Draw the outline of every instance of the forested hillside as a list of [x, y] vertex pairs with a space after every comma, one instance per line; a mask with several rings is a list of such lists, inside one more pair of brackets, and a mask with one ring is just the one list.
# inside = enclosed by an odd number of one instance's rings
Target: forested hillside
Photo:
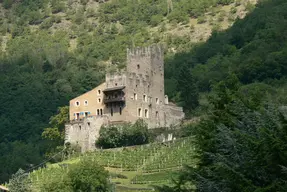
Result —
[[[189, 79], [191, 76], [195, 82], [200, 92], [207, 92], [212, 89], [211, 85], [225, 79], [228, 74], [235, 73], [244, 85], [250, 84], [250, 87], [255, 86], [259, 89], [267, 90], [274, 95], [273, 99], [282, 104], [286, 104], [286, 100], [284, 94], [286, 86], [286, 55], [287, 42], [286, 39], [286, 13], [284, 9], [286, 5], [284, 1], [279, 1], [275, 2], [266, 0], [259, 3], [255, 10], [244, 19], [236, 21], [232, 27], [222, 32], [215, 31], [207, 42], [195, 45], [190, 51], [177, 53], [166, 62], [166, 78], [167, 82], [173, 82], [175, 87], [180, 84], [183, 91], [187, 85], [187, 81], [178, 81], [182, 75], [186, 76], [185, 72], [188, 68], [190, 71]], [[177, 92], [170, 88], [169, 95], [175, 95]]]
[[[272, 49], [267, 49], [259, 55], [243, 65], [251, 66], [258, 63], [253, 70], [248, 70], [248, 79], [241, 75], [240, 79], [246, 83], [256, 80], [266, 80], [268, 74], [273, 74], [272, 78], [284, 76], [280, 62], [284, 60], [277, 51], [283, 46], [281, 32], [284, 28], [283, 18], [274, 16], [274, 20], [265, 15], [262, 20], [257, 19], [261, 16], [248, 16], [246, 20], [237, 21], [237, 17], [242, 18], [249, 11], [253, 11], [255, 1], [212, 0], [196, 0], [164, 1], [144, 0], [140, 1], [118, 0], [103, 1], [73, 0], [2, 0], [0, 8], [0, 100], [0, 152], [1, 160], [0, 181], [4, 181], [21, 167], [26, 170], [42, 161], [47, 150], [52, 144], [40, 138], [44, 128], [48, 126], [49, 118], [56, 113], [58, 107], [67, 105], [70, 99], [98, 85], [103, 79], [106, 70], [112, 70], [125, 67], [125, 51], [127, 47], [147, 45], [161, 42], [165, 44], [167, 49], [166, 81], [168, 94], [176, 101], [185, 103], [185, 108], [194, 107], [194, 102], [185, 101], [191, 99], [180, 96], [181, 90], [175, 88], [178, 83], [185, 84], [177, 81], [180, 70], [173, 67], [188, 64], [187, 68], [194, 67], [192, 71], [194, 87], [198, 87], [201, 92], [209, 90], [209, 79], [215, 80], [222, 79], [228, 71], [227, 68], [240, 74], [245, 73], [244, 66], [239, 64], [248, 59], [247, 54], [255, 54], [259, 42], [255, 39], [276, 37]], [[264, 70], [265, 65], [260, 68], [260, 61], [268, 56], [270, 51], [275, 52], [267, 62], [278, 64], [279, 76], [274, 75], [277, 71]], [[214, 34], [207, 44], [195, 46], [195, 42], [206, 40], [210, 35], [213, 30]], [[217, 32], [230, 26], [235, 20], [236, 27], [221, 33]], [[194, 46], [191, 53], [181, 54]], [[271, 30], [269, 35], [264, 33], [267, 27]], [[262, 74], [257, 77], [257, 68]], [[268, 10], [267, 14], [275, 14]], [[244, 54], [240, 55], [246, 46]], [[246, 29], [238, 32], [240, 28]], [[189, 78], [189, 73], [184, 74]], [[175, 52], [179, 53], [174, 57]]]
[[184, 69], [190, 69], [193, 79], [200, 91], [210, 91], [205, 100], [200, 100], [206, 114], [198, 125], [187, 127], [188, 132], [196, 138], [195, 144], [200, 160], [198, 168], [186, 167], [172, 187], [160, 187], [159, 191], [165, 192], [170, 191], [193, 191], [196, 184], [196, 191], [212, 191], [217, 192], [240, 191], [248, 192], [253, 191], [282, 192], [286, 191], [287, 176], [286, 172], [287, 162], [286, 150], [287, 152], [286, 138], [287, 134], [286, 83], [287, 15], [287, 2], [283, 0], [267, 0], [259, 3], [255, 10], [244, 19], [236, 22], [231, 28], [224, 32], [214, 33], [207, 42], [197, 46], [185, 54], [179, 53], [169, 64], [168, 68], [170, 77], [182, 77], [183, 71], [174, 70], [180, 66]]

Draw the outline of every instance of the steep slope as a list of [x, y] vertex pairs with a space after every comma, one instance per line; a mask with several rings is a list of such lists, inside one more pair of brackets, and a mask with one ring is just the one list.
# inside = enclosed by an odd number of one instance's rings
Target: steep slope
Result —
[[[110, 180], [117, 185], [117, 191], [127, 191], [127, 189], [135, 189], [132, 191], [140, 191], [146, 189], [154, 189], [148, 184], [167, 184], [171, 182], [172, 176], [184, 166], [182, 165], [196, 166], [197, 162], [195, 158], [189, 158], [191, 157], [195, 157], [194, 150], [194, 141], [192, 137], [187, 137], [163, 144], [161, 143], [155, 143], [146, 145], [123, 148], [119, 148], [96, 151], [85, 155], [55, 164], [49, 165], [45, 168], [40, 169], [30, 174], [30, 179], [31, 177], [33, 191], [46, 191], [43, 189], [51, 187], [58, 181], [58, 186], [64, 185], [64, 180], [63, 173], [69, 172], [69, 166], [72, 164], [78, 163], [84, 158], [89, 158], [90, 161], [94, 161], [103, 166], [110, 172]], [[120, 190], [121, 187], [124, 190]]]
[[287, 46], [286, 31], [286, 15], [285, 10], [287, 5], [285, 1], [261, 1], [252, 13], [242, 20], [236, 21], [232, 27], [222, 32], [215, 32], [206, 43], [194, 47], [189, 51], [179, 53], [167, 60], [166, 69], [167, 82], [173, 82], [174, 86], [169, 88], [169, 93], [175, 97], [177, 81], [181, 76], [180, 71], [181, 67], [187, 66], [190, 70], [190, 74], [194, 77], [198, 87], [201, 92], [210, 91], [212, 82], [217, 82], [224, 79], [228, 73], [235, 73], [240, 79], [243, 84], [248, 84], [258, 82], [262, 82], [269, 85], [259, 84], [253, 84], [260, 89], [268, 90], [273, 95], [273, 99], [283, 104], [287, 102], [282, 94], [286, 88], [285, 80], [286, 78], [286, 50]]
[[87, 0], [25, 0], [19, 1], [5, 0], [1, 1], [0, 16], [0, 98], [1, 102], [0, 109], [0, 152], [1, 156], [0, 163], [4, 168], [0, 170], [0, 181], [4, 181], [20, 167], [27, 169], [33, 164], [37, 164], [42, 160], [47, 148], [51, 148], [54, 144], [40, 139], [43, 128], [47, 127], [50, 116], [56, 112], [58, 106], [67, 105], [69, 99], [94, 87], [103, 79], [105, 71], [123, 67], [125, 63], [125, 51], [127, 46], [138, 46], [161, 42], [165, 42], [170, 51], [181, 51], [189, 48], [190, 43], [205, 40], [209, 35], [212, 28], [216, 29], [225, 28], [238, 16], [244, 16], [247, 10], [252, 10], [253, 4], [248, 1], [217, 0], [213, 1], [206, 0], [198, 1], [183, 0], [179, 1], [160, 1], [146, 0], [142, 1], [112, 0], [107, 2]]

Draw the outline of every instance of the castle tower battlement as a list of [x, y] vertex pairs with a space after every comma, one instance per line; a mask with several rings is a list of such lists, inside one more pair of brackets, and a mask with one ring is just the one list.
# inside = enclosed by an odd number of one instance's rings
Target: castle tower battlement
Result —
[[127, 59], [131, 58], [129, 57], [147, 56], [152, 56], [163, 57], [163, 46], [160, 44], [156, 44], [146, 47], [139, 47], [131, 48], [127, 48]]

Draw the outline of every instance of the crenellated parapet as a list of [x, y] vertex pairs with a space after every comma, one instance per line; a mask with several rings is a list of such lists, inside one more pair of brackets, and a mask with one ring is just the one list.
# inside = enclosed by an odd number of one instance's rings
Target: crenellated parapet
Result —
[[163, 50], [164, 50], [162, 45], [160, 44], [156, 44], [146, 47], [142, 47], [128, 48], [127, 51], [127, 57], [128, 59], [132, 57], [139, 57], [137, 56], [144, 57], [142, 56], [148, 57], [152, 57], [156, 56], [159, 57], [163, 57]]

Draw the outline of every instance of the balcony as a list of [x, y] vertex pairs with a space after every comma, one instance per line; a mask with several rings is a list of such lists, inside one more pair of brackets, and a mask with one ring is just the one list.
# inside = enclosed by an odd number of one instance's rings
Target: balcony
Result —
[[109, 103], [118, 102], [125, 102], [125, 97], [123, 96], [119, 96], [121, 97], [111, 98], [104, 98], [104, 102], [105, 104]]
[[126, 87], [124, 86], [117, 86], [109, 88], [108, 88], [102, 91], [105, 93], [117, 91], [121, 91]]

